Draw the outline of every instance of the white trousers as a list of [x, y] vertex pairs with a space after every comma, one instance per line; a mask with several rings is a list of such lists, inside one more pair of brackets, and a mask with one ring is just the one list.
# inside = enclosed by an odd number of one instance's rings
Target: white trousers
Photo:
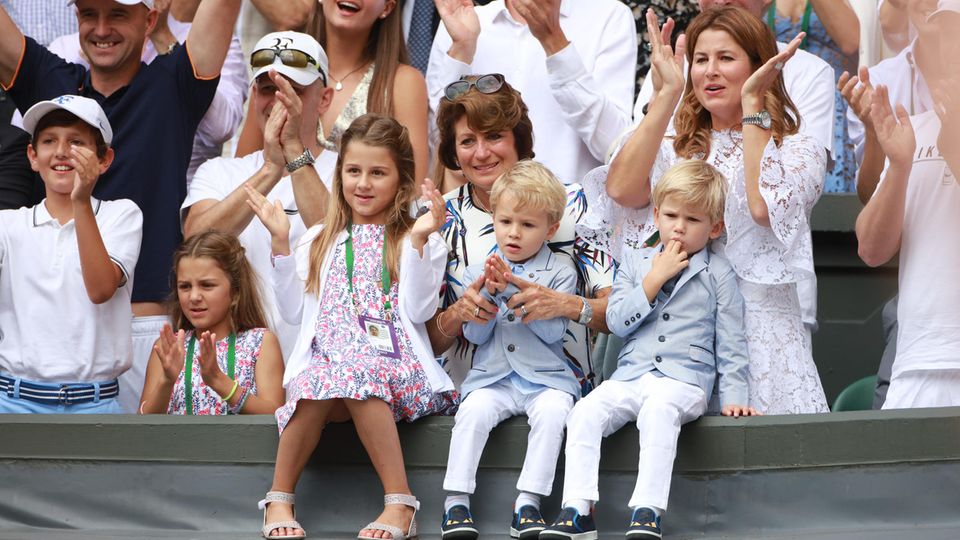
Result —
[[650, 372], [633, 381], [607, 380], [580, 401], [571, 412], [567, 425], [565, 475], [562, 501], [565, 503], [577, 499], [599, 502], [598, 482], [601, 440], [613, 433], [629, 422], [635, 421], [638, 429], [640, 446], [637, 482], [629, 503], [630, 508], [642, 506], [666, 509], [667, 505], [673, 467], [681, 425], [703, 416], [707, 406], [707, 396], [699, 387], [666, 377], [659, 377]]
[[510, 417], [526, 413], [530, 427], [524, 464], [517, 485], [517, 490], [548, 496], [552, 490], [556, 469], [556, 465], [564, 435], [564, 425], [574, 400], [570, 394], [556, 389], [546, 389], [536, 393], [524, 394], [517, 390], [509, 380], [502, 380], [493, 385], [472, 391], [461, 403], [457, 412], [451, 438], [447, 469], [443, 485], [445, 491], [473, 494], [476, 488], [476, 474], [481, 456], [491, 430], [500, 423]]
[[882, 409], [892, 409], [960, 406], [960, 370], [949, 369], [943, 370], [918, 370], [905, 372], [892, 377]]
[[147, 365], [155, 342], [159, 336], [164, 324], [169, 322], [169, 318], [165, 316], [148, 316], [144, 317], [134, 317], [132, 324], [132, 349], [133, 361], [131, 367], [119, 377], [119, 390], [118, 401], [123, 413], [134, 414], [139, 413], [140, 399], [143, 389]]

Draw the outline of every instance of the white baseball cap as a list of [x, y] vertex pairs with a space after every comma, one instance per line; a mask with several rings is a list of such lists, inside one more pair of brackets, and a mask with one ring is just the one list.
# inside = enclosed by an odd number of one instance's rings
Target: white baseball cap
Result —
[[937, 9], [928, 16], [927, 20], [928, 22], [941, 15], [948, 12], [958, 14], [960, 14], [960, 0], [939, 0]]
[[[143, 4], [150, 9], [154, 9], [154, 0], [113, 0], [117, 3], [125, 5], [134, 5], [142, 3]], [[67, 5], [74, 5], [77, 0], [68, 0]]]
[[[287, 77], [302, 86], [308, 86], [314, 83], [321, 76], [326, 84], [329, 67], [327, 55], [319, 43], [311, 35], [290, 31], [269, 33], [258, 41], [254, 47], [251, 59], [251, 64], [255, 70], [253, 80], [272, 69]], [[303, 67], [298, 67], [284, 63], [280, 53], [285, 50], [297, 51], [307, 56], [307, 65]], [[258, 62], [261, 51], [275, 51], [271, 63], [262, 65]]]
[[57, 109], [63, 109], [73, 114], [96, 129], [100, 131], [106, 144], [110, 145], [112, 141], [112, 128], [103, 110], [97, 101], [88, 98], [72, 95], [64, 95], [51, 100], [39, 102], [29, 108], [23, 116], [23, 128], [34, 136], [37, 123], [50, 112]]

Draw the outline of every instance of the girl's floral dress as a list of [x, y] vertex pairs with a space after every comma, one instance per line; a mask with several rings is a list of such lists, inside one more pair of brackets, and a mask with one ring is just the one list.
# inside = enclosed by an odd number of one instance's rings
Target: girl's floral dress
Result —
[[[235, 349], [235, 380], [239, 383], [239, 387], [247, 388], [252, 394], [256, 394], [255, 371], [256, 363], [260, 355], [265, 328], [254, 328], [237, 334]], [[193, 415], [226, 415], [228, 406], [213, 389], [204, 384], [200, 371], [200, 344], [198, 339], [194, 347], [194, 357], [192, 363]], [[167, 413], [182, 415], [186, 413], [184, 378], [185, 368], [178, 377], [174, 385]], [[221, 370], [228, 375], [228, 336], [217, 341], [216, 346], [218, 364]], [[185, 332], [185, 351], [193, 336], [193, 330]]]

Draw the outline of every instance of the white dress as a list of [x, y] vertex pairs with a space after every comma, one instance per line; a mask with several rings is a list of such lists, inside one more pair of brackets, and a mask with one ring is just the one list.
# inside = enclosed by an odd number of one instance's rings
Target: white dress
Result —
[[[801, 317], [796, 283], [813, 275], [814, 270], [809, 218], [813, 206], [820, 196], [826, 165], [826, 151], [814, 138], [801, 134], [786, 137], [778, 149], [771, 138], [761, 159], [760, 190], [769, 211], [770, 227], [756, 224], [750, 215], [745, 188], [741, 130], [712, 131], [711, 150], [706, 159], [728, 178], [729, 187], [725, 210], [725, 236], [713, 248], [729, 259], [737, 274], [746, 305], [745, 323], [750, 359], [749, 404], [766, 414], [784, 414], [826, 412], [828, 408]], [[640, 247], [656, 230], [651, 206], [640, 209], [625, 208], [610, 199], [605, 190], [607, 166], [590, 171], [582, 184], [588, 201], [588, 212], [577, 227], [582, 239], [622, 260], [623, 251]], [[654, 186], [669, 167], [683, 159], [675, 154], [672, 138], [663, 140], [651, 172], [651, 182]]]

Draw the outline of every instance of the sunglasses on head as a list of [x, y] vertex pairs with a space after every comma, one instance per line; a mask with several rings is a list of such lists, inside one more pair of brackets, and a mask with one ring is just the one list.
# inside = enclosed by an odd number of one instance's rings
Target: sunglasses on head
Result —
[[315, 59], [307, 53], [294, 49], [285, 49], [271, 48], [269, 49], [261, 49], [254, 52], [251, 57], [251, 67], [257, 69], [266, 66], [272, 65], [278, 57], [283, 65], [296, 68], [303, 69], [311, 65], [315, 66], [323, 79], [324, 85], [328, 82], [325, 74]]
[[478, 77], [470, 76], [464, 76], [459, 80], [449, 84], [444, 88], [444, 97], [448, 100], [453, 101], [468, 92], [472, 86], [477, 89], [480, 93], [487, 94], [497, 93], [503, 86], [505, 79], [501, 73], [483, 75]]

